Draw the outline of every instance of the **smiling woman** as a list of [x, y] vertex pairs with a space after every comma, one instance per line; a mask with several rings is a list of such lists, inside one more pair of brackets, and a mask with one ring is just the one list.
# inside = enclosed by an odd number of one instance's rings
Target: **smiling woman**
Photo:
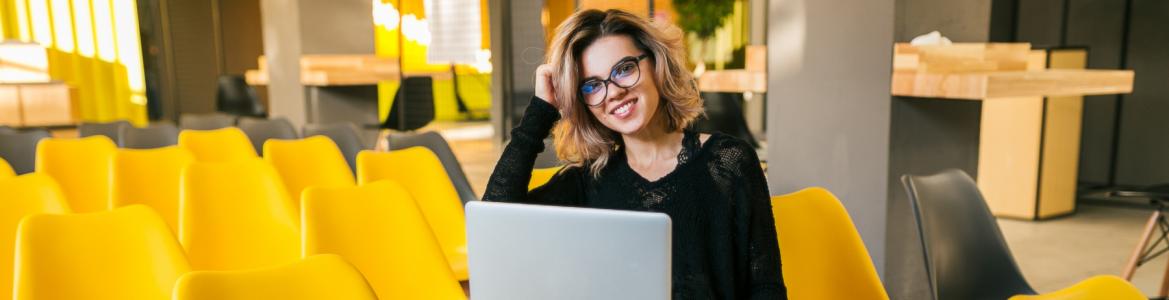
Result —
[[[686, 129], [704, 111], [692, 74], [684, 67], [683, 50], [676, 29], [668, 30], [622, 10], [585, 10], [572, 15], [558, 29], [546, 62], [536, 70], [535, 97], [515, 130], [488, 184], [483, 200], [658, 212], [664, 212], [672, 218], [672, 281], [674, 298], [761, 299], [786, 299], [767, 184], [755, 150], [745, 142], [723, 134], [705, 135]], [[542, 141], [554, 128], [559, 159], [570, 163], [542, 186], [527, 191], [536, 155], [544, 149]]]

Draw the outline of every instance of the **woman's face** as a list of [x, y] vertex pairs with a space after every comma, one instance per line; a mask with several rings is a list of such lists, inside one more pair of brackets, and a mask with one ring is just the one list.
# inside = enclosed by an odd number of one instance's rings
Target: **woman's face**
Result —
[[581, 59], [582, 71], [578, 88], [582, 101], [594, 116], [606, 127], [622, 135], [631, 135], [644, 129], [650, 123], [658, 109], [659, 97], [653, 73], [652, 59], [649, 54], [637, 48], [630, 37], [622, 35], [603, 36], [584, 49]]

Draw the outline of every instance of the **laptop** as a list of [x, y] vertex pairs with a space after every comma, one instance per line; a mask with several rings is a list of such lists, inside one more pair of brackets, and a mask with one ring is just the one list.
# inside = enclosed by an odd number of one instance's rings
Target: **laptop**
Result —
[[671, 299], [671, 221], [666, 214], [656, 213], [470, 201], [466, 206], [470, 286], [471, 296], [475, 300], [576, 299]]

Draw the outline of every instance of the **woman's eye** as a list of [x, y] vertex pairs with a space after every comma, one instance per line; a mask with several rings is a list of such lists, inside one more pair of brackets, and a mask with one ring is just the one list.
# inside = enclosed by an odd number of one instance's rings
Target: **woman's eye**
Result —
[[622, 77], [627, 76], [633, 73], [633, 72], [636, 67], [636, 65], [630, 62], [628, 62], [623, 64], [618, 66], [618, 67], [615, 71], [615, 75]]
[[598, 90], [597, 86], [595, 82], [588, 82], [581, 85], [581, 92], [584, 94], [590, 94], [594, 93]]

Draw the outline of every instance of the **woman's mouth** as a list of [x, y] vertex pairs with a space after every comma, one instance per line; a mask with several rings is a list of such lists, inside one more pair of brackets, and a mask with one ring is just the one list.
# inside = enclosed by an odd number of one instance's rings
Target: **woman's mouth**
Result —
[[617, 118], [622, 119], [626, 118], [631, 115], [633, 111], [635, 102], [636, 103], [638, 98], [633, 98], [635, 99], [626, 100], [612, 109], [609, 113], [613, 116]]

